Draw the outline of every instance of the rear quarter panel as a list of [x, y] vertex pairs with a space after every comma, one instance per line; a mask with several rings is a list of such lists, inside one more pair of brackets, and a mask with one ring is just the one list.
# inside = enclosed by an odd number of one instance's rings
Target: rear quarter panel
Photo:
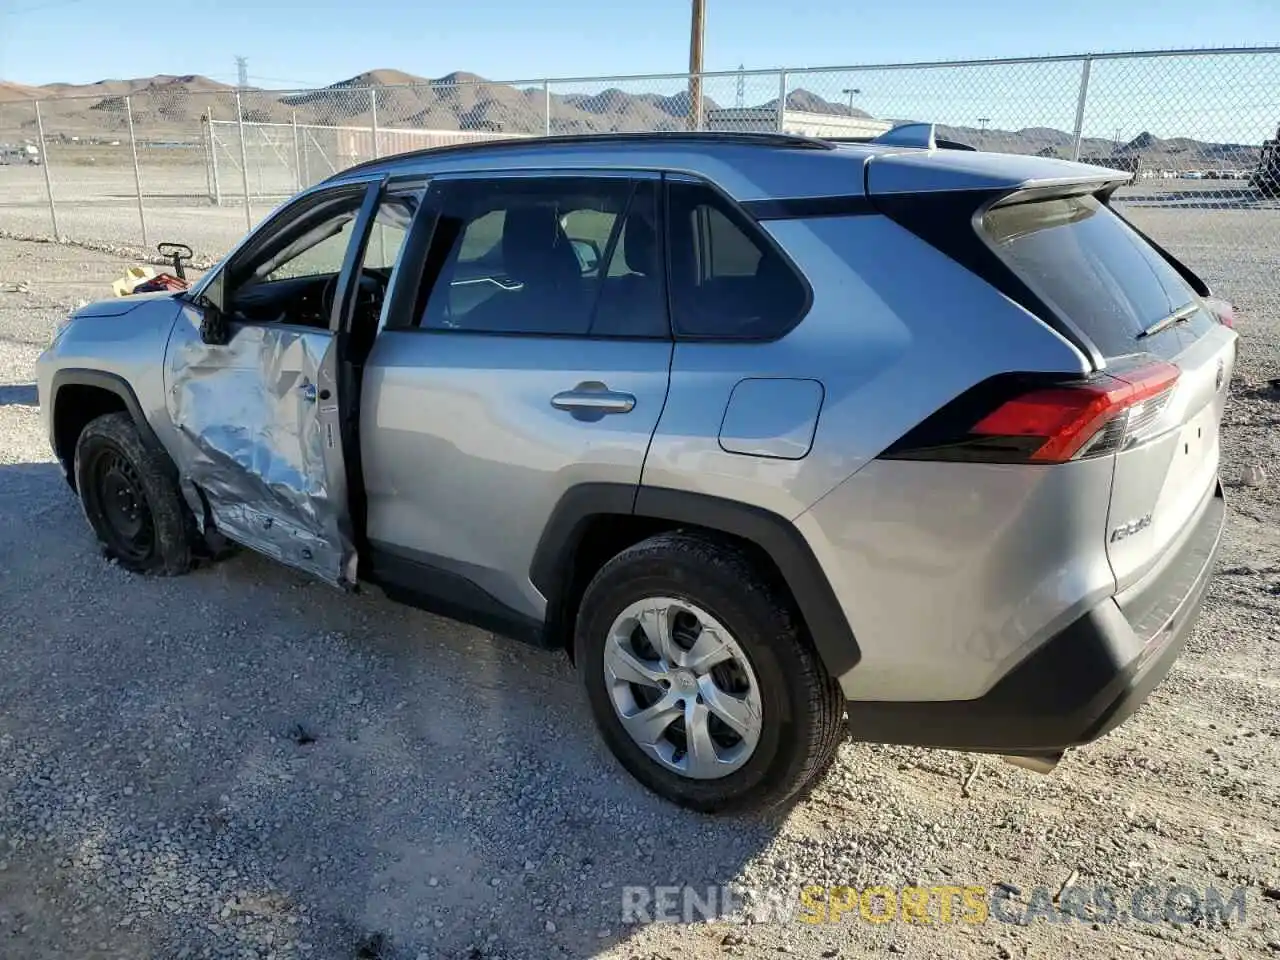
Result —
[[[1057, 471], [984, 465], [887, 462], [875, 458], [894, 441], [964, 390], [994, 375], [1013, 371], [1082, 373], [1089, 369], [1086, 357], [1043, 322], [898, 224], [877, 215], [766, 222], [766, 227], [808, 277], [815, 293], [810, 313], [793, 331], [775, 342], [750, 344], [676, 343], [669, 399], [652, 444], [644, 473], [644, 485], [678, 488], [753, 504], [793, 520], [824, 568], [861, 650], [861, 662], [839, 680], [850, 698], [927, 700], [977, 697], [1048, 634], [1115, 590], [1103, 545], [1112, 467], [1108, 460]], [[733, 387], [744, 377], [803, 377], [821, 381], [825, 397], [810, 453], [797, 461], [727, 452], [715, 439]]]
[[[794, 519], [944, 403], [988, 376], [1007, 371], [1084, 371], [1085, 358], [1054, 331], [963, 268], [889, 219], [875, 215], [770, 221], [764, 225], [810, 281], [813, 303], [804, 320], [781, 340], [761, 343], [677, 342], [668, 399], [646, 461], [643, 484], [732, 498]], [[725, 450], [718, 438], [731, 394], [741, 379], [770, 377], [820, 380], [824, 398], [809, 455], [797, 460], [746, 455]]]

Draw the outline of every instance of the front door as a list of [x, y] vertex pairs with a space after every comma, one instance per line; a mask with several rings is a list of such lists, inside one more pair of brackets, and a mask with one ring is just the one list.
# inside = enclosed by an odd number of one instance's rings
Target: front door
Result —
[[[536, 546], [559, 500], [576, 485], [606, 483], [625, 494], [639, 483], [645, 455], [666, 398], [672, 343], [667, 315], [657, 202], [660, 179], [644, 174], [439, 177], [428, 192], [426, 212], [435, 214], [429, 242], [419, 249], [417, 232], [408, 239], [385, 329], [380, 332], [364, 372], [360, 433], [371, 565], [375, 578], [412, 590], [444, 612], [520, 634], [540, 628], [547, 602], [529, 577]], [[411, 255], [423, 264], [421, 281], [409, 275]]]
[[353, 282], [373, 287], [379, 284], [378, 271], [359, 271], [364, 239], [378, 201], [380, 184], [367, 182], [309, 193], [267, 222], [224, 266], [212, 286], [216, 308], [188, 303], [168, 343], [165, 362], [167, 412], [178, 433], [177, 458], [183, 490], [197, 517], [226, 537], [335, 584], [350, 585], [356, 580], [356, 555], [349, 514], [340, 402], [342, 326], [360, 301], [378, 293], [351, 290]]

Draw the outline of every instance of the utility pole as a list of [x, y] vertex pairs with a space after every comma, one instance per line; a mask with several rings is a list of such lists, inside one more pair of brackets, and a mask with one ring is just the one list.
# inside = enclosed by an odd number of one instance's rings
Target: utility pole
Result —
[[980, 130], [985, 133], [987, 127], [991, 121], [991, 118], [987, 117], [981, 117], [977, 118], [980, 125]]
[[689, 74], [689, 129], [698, 130], [702, 125], [703, 107], [702, 84], [704, 35], [705, 31], [705, 0], [692, 0], [692, 13]]
[[242, 90], [248, 89], [248, 69], [247, 58], [243, 56], [236, 56], [235, 60], [237, 68], [238, 80], [238, 87]]
[[849, 114], [852, 115], [854, 110], [853, 102], [856, 95], [860, 95], [862, 91], [858, 88], [843, 88], [841, 92], [848, 96], [848, 106]]

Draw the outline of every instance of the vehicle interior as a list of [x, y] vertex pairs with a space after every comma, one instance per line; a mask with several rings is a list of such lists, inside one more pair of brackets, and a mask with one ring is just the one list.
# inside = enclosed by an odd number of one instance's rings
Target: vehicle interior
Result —
[[506, 193], [471, 193], [463, 189], [447, 203], [436, 243], [450, 245], [437, 284], [438, 293], [427, 302], [424, 323], [427, 328], [488, 331], [518, 330], [524, 332], [554, 331], [579, 327], [584, 334], [594, 320], [625, 326], [626, 319], [617, 315], [639, 310], [641, 301], [662, 299], [661, 278], [652, 194], [647, 189], [642, 198], [625, 191], [605, 193], [589, 191], [523, 196]]
[[[364, 193], [350, 193], [323, 201], [244, 254], [244, 259], [230, 266], [228, 307], [229, 319], [252, 323], [280, 323], [328, 330], [339, 278]], [[355, 326], [376, 325], [397, 255], [418, 206], [418, 196], [409, 194], [386, 197], [381, 204], [365, 252], [359, 291], [355, 299]]]

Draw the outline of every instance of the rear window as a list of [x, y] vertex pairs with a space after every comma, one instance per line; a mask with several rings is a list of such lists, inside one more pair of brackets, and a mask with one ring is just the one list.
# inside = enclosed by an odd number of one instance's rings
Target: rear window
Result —
[[[1077, 325], [1106, 356], [1113, 357], [1144, 351], [1171, 358], [1213, 326], [1213, 321], [1185, 280], [1169, 262], [1096, 197], [1087, 195], [1050, 199], [995, 207], [985, 215], [982, 229], [1003, 259], [1033, 291]], [[1171, 325], [1150, 337], [1138, 335], [1181, 310], [1198, 307], [1186, 322]]]

